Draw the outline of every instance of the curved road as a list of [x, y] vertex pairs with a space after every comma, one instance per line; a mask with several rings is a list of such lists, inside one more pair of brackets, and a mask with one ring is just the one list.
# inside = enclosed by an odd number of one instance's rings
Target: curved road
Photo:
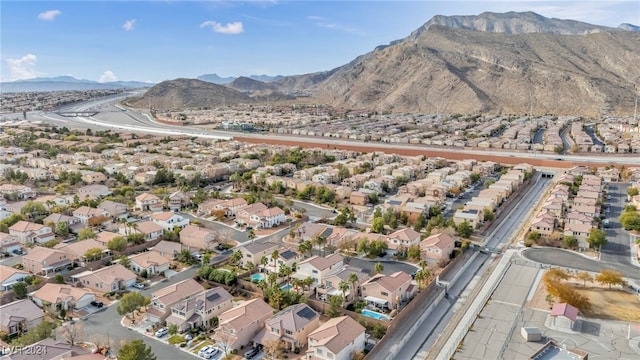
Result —
[[584, 256], [568, 250], [553, 248], [531, 248], [523, 250], [522, 255], [528, 259], [540, 263], [556, 266], [582, 270], [599, 273], [603, 268], [609, 268], [621, 272], [624, 277], [640, 281], [640, 269], [623, 264], [607, 263], [606, 265], [597, 260], [591, 259]]
[[126, 96], [121, 96], [94, 100], [67, 108], [65, 111], [82, 111], [95, 110], [100, 111], [109, 110], [92, 117], [64, 117], [54, 113], [28, 113], [31, 119], [37, 119], [60, 126], [87, 128], [99, 128], [125, 130], [157, 134], [176, 135], [193, 135], [201, 137], [217, 139], [224, 138], [235, 138], [241, 141], [300, 145], [306, 143], [313, 146], [351, 148], [355, 147], [377, 151], [393, 150], [395, 152], [409, 155], [418, 152], [427, 153], [431, 156], [456, 157], [465, 157], [474, 156], [479, 159], [491, 159], [505, 163], [516, 163], [527, 161], [534, 163], [545, 163], [545, 166], [570, 167], [578, 163], [600, 164], [605, 161], [609, 164], [637, 164], [637, 158], [617, 155], [609, 156], [598, 154], [581, 156], [571, 155], [541, 154], [532, 154], [528, 152], [506, 151], [489, 151], [478, 149], [453, 149], [430, 147], [422, 145], [403, 144], [369, 143], [358, 141], [319, 137], [288, 136], [268, 134], [241, 134], [236, 132], [220, 131], [210, 131], [182, 126], [174, 126], [151, 121], [149, 114], [131, 109], [123, 113], [115, 105], [118, 101]]

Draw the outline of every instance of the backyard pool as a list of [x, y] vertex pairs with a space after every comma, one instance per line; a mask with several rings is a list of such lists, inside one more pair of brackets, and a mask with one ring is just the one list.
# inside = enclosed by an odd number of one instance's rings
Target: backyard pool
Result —
[[373, 318], [379, 320], [388, 320], [388, 316], [387, 315], [372, 311], [365, 309], [364, 308], [361, 312], [362, 315], [368, 317]]
[[251, 280], [254, 282], [258, 282], [265, 279], [265, 278], [264, 274], [258, 273], [251, 275]]
[[281, 290], [286, 291], [288, 291], [292, 289], [292, 285], [290, 284], [288, 284], [283, 286], [282, 285]]

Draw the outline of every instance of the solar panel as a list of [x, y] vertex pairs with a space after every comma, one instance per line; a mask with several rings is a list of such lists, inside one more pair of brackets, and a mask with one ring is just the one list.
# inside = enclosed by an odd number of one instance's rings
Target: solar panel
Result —
[[297, 314], [299, 316], [306, 319], [310, 320], [316, 317], [317, 315], [317, 313], [310, 308], [305, 306], [305, 307], [298, 311]]
[[220, 294], [216, 293], [213, 293], [209, 295], [205, 298], [209, 301], [212, 302], [220, 298]]
[[333, 230], [332, 228], [328, 228], [326, 229], [322, 232], [320, 236], [326, 238], [330, 236], [332, 234]]

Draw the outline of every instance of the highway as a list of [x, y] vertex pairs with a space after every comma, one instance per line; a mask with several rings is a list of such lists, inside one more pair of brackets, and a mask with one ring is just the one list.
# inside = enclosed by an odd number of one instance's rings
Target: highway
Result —
[[[414, 324], [401, 324], [393, 334], [389, 334], [392, 338], [381, 344], [384, 348], [376, 349], [375, 355], [367, 358], [372, 360], [411, 359], [423, 359], [431, 352], [440, 352], [438, 348], [434, 347], [439, 337], [448, 326], [457, 326], [450, 323], [456, 312], [462, 308], [465, 302], [474, 300], [467, 299], [470, 289], [475, 286], [482, 274], [487, 271], [491, 263], [489, 254], [477, 252], [461, 267], [452, 272], [446, 277], [439, 279], [441, 283], [447, 284], [448, 297], [433, 306], [428, 314], [416, 314]], [[530, 186], [517, 196], [516, 201], [512, 202], [508, 206], [494, 222], [493, 229], [484, 239], [483, 245], [492, 248], [496, 248], [507, 244], [520, 229], [532, 208], [531, 204], [537, 203], [545, 192], [545, 188], [549, 185], [550, 179], [546, 178], [541, 178], [540, 174], [536, 174]], [[426, 316], [426, 320], [420, 323], [421, 316]], [[407, 338], [406, 333], [414, 334]]]
[[524, 162], [531, 159], [565, 161], [569, 163], [600, 163], [605, 162], [611, 164], [638, 165], [637, 157], [605, 154], [581, 155], [567, 155], [547, 154], [501, 150], [489, 150], [462, 148], [446, 148], [418, 145], [394, 143], [376, 143], [334, 138], [279, 135], [260, 133], [242, 133], [226, 131], [208, 130], [183, 126], [176, 126], [159, 123], [152, 120], [148, 112], [133, 109], [123, 112], [115, 105], [120, 101], [135, 94], [125, 93], [121, 95], [98, 99], [66, 107], [62, 110], [67, 112], [96, 110], [100, 112], [95, 117], [67, 117], [61, 116], [54, 112], [32, 112], [27, 114], [29, 119], [69, 128], [88, 129], [106, 129], [130, 131], [160, 135], [189, 135], [213, 139], [230, 139], [235, 137], [255, 141], [268, 139], [274, 141], [314, 144], [321, 146], [347, 146], [372, 147], [397, 151], [428, 151], [445, 154], [453, 152], [472, 156], [501, 156]]

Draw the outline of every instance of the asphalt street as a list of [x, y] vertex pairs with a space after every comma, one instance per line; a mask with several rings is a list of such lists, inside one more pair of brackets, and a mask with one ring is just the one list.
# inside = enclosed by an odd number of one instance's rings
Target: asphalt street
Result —
[[[180, 126], [173, 126], [159, 123], [150, 120], [149, 115], [131, 110], [125, 112], [112, 110], [117, 109], [114, 105], [119, 101], [111, 98], [99, 99], [75, 105], [65, 111], [84, 111], [96, 109], [111, 109], [108, 111], [102, 112], [91, 118], [83, 117], [64, 117], [52, 112], [31, 112], [27, 114], [31, 121], [36, 120], [70, 128], [81, 128], [125, 130], [162, 135], [193, 135], [206, 138], [218, 139], [223, 138], [232, 138], [241, 134], [236, 132], [220, 131], [210, 131]], [[263, 138], [267, 137], [289, 141], [317, 143], [319, 140], [341, 145], [354, 145], [358, 146], [371, 145], [363, 142], [323, 138], [263, 134], [243, 133], [243, 137]], [[598, 163], [603, 161], [603, 155], [576, 155], [536, 154], [536, 157], [551, 160], [558, 159], [575, 162], [594, 162]], [[526, 159], [532, 156], [528, 152], [504, 151], [496, 152], [477, 149], [456, 149], [457, 152], [472, 154], [497, 155]], [[620, 164], [637, 164], [637, 159], [632, 157], [616, 156], [606, 156], [606, 162]], [[376, 147], [395, 149], [415, 149], [416, 146], [405, 144], [394, 144], [376, 143]], [[424, 146], [417, 147], [436, 151], [444, 149]], [[6, 114], [5, 118], [12, 119], [12, 114]]]
[[[84, 340], [92, 341], [92, 337], [99, 335], [104, 339], [108, 339], [115, 348], [119, 348], [121, 340], [141, 339], [152, 348], [158, 360], [172, 360], [190, 358], [187, 353], [174, 346], [166, 344], [158, 340], [143, 335], [133, 330], [123, 327], [120, 323], [122, 316], [117, 313], [117, 302], [114, 302], [104, 310], [90, 315], [84, 320], [79, 320], [85, 325], [84, 333], [88, 338]], [[196, 271], [196, 268], [190, 268], [177, 274], [165, 282], [160, 282], [140, 292], [146, 296], [150, 296], [152, 292], [185, 279], [193, 277]]]
[[607, 244], [601, 248], [601, 256], [598, 261], [568, 250], [553, 248], [531, 248], [523, 251], [523, 256], [530, 260], [545, 264], [593, 272], [598, 272], [603, 269], [612, 269], [620, 272], [626, 277], [640, 282], [640, 269], [631, 262], [630, 247], [632, 238], [628, 231], [623, 229], [619, 221], [619, 217], [626, 204], [626, 192], [629, 184], [623, 183], [613, 183], [608, 186], [611, 198], [605, 202], [611, 209], [609, 213], [605, 213], [606, 217], [610, 222], [610, 227], [606, 229]]

